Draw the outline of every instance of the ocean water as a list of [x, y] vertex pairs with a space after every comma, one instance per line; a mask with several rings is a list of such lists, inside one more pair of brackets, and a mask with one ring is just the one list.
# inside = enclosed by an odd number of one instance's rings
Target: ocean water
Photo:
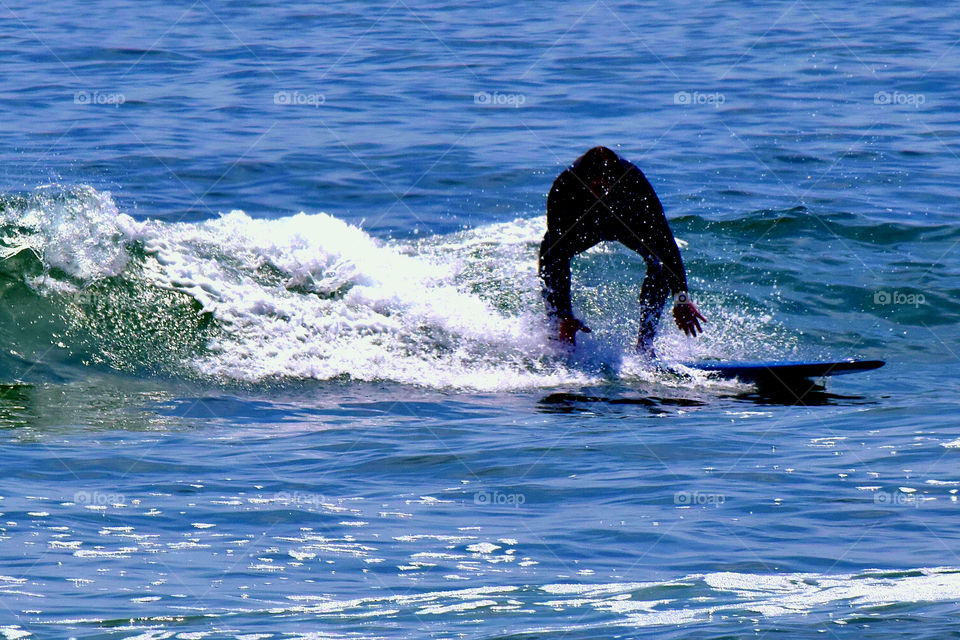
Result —
[[[960, 53], [954, 7], [897, 2], [592, 3], [490, 2], [475, 6], [430, 2], [3, 2], [0, 195], [0, 633], [7, 638], [162, 639], [373, 638], [960, 638], [960, 443], [958, 199]], [[620, 246], [600, 246], [575, 260], [575, 310], [595, 331], [570, 355], [547, 341], [535, 265], [549, 184], [580, 152], [605, 143], [642, 168], [660, 196], [683, 251], [693, 295], [709, 320], [704, 336], [691, 341], [665, 321], [656, 347], [664, 360], [878, 358], [886, 368], [831, 380], [800, 395], [653, 370], [632, 355], [643, 261]]]

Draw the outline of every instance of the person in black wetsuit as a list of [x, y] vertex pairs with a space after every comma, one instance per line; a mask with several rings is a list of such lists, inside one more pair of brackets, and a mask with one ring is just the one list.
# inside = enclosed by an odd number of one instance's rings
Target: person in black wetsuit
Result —
[[640, 324], [636, 348], [639, 354], [654, 358], [652, 344], [664, 305], [671, 292], [675, 298], [673, 314], [677, 326], [691, 337], [703, 332], [699, 320], [706, 321], [689, 297], [685, 272], [680, 253], [663, 211], [662, 206], [651, 185], [639, 169], [606, 147], [598, 146], [587, 151], [555, 179], [547, 200], [547, 231], [541, 244], [539, 256], [539, 272], [548, 313], [554, 321], [558, 340], [573, 345], [577, 331], [590, 332], [589, 328], [572, 315], [570, 293], [570, 262], [573, 257], [602, 241], [618, 241], [640, 254], [648, 266], [640, 295]]

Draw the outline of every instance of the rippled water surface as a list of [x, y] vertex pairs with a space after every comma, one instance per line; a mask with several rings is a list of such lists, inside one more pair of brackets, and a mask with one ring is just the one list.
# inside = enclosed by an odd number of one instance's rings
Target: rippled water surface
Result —
[[[6, 638], [741, 638], [945, 638], [960, 635], [958, 352], [960, 348], [956, 207], [960, 126], [957, 23], [952, 6], [922, 7], [909, 3], [489, 3], [475, 7], [426, 2], [224, 3], [191, 2], [3, 4], [0, 194], [0, 631]], [[575, 260], [575, 309], [594, 330], [573, 354], [558, 353], [546, 337], [535, 267], [547, 193], [555, 174], [596, 143], [611, 146], [643, 169], [660, 196], [683, 251], [693, 295], [710, 322], [695, 342], [664, 322], [656, 349], [667, 361], [866, 358], [887, 360], [884, 369], [784, 391], [653, 370], [631, 354], [643, 261], [620, 246], [599, 246]]]

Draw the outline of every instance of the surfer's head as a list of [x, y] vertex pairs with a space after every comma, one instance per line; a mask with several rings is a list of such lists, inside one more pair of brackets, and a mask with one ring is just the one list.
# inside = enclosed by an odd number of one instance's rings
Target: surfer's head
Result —
[[621, 161], [618, 155], [607, 147], [598, 146], [589, 150], [577, 159], [571, 167], [574, 173], [578, 175], [597, 197], [602, 197], [614, 186], [621, 176]]

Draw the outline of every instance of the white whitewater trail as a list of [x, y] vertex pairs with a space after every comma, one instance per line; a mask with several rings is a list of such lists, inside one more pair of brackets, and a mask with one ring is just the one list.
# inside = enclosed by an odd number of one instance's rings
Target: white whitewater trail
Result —
[[[325, 214], [302, 214], [278, 220], [256, 220], [237, 210], [215, 220], [194, 224], [165, 225], [151, 222], [141, 227], [140, 238], [155, 262], [149, 273], [154, 282], [187, 293], [230, 328], [195, 365], [203, 374], [248, 381], [277, 377], [329, 379], [344, 375], [357, 380], [389, 380], [435, 387], [469, 387], [480, 389], [530, 387], [571, 380], [571, 371], [543, 364], [551, 353], [533, 314], [505, 315], [478, 296], [457, 288], [454, 267], [401, 253], [397, 248], [377, 241], [358, 228]], [[265, 265], [281, 275], [274, 282], [256, 276]]]

